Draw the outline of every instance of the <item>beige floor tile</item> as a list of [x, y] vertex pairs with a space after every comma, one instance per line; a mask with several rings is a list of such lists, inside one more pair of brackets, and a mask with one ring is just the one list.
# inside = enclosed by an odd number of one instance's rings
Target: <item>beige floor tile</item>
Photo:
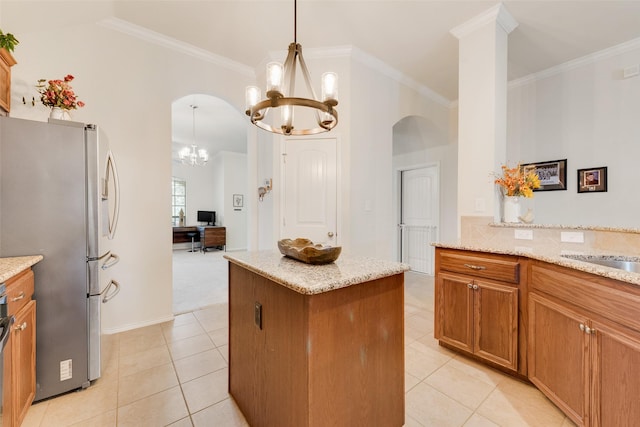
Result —
[[424, 383], [420, 383], [406, 394], [406, 413], [418, 422], [425, 426], [449, 427], [460, 426], [471, 416], [472, 411], [459, 403]]
[[120, 358], [148, 350], [152, 348], [161, 347], [166, 345], [165, 339], [162, 333], [162, 328], [158, 325], [155, 325], [143, 328], [145, 333], [134, 333], [134, 331], [127, 331], [120, 336], [119, 350]]
[[429, 335], [433, 336], [434, 326], [434, 320], [432, 316], [428, 316], [423, 312], [419, 312], [409, 316], [405, 317], [405, 329], [414, 329], [418, 332], [422, 332], [420, 336]]
[[520, 395], [514, 395], [512, 389], [506, 394], [502, 388], [504, 383], [501, 383], [487, 398], [479, 407], [476, 412], [481, 415], [499, 425], [504, 426], [529, 426], [560, 427], [566, 417], [561, 412], [536, 389], [518, 388], [524, 393]]
[[405, 414], [405, 422], [404, 427], [424, 427], [424, 425], [420, 423], [408, 414]]
[[211, 338], [216, 346], [219, 347], [228, 344], [229, 336], [229, 328], [221, 328], [219, 329], [213, 330], [208, 333]]
[[210, 350], [215, 348], [215, 346], [209, 335], [203, 332], [202, 334], [187, 338], [170, 342], [169, 345], [169, 349], [173, 360], [178, 360], [205, 351]]
[[196, 318], [192, 312], [189, 312], [185, 313], [176, 315], [171, 323], [175, 326], [178, 326], [191, 323], [196, 323], [197, 319]]
[[180, 383], [183, 383], [227, 367], [227, 363], [226, 362], [218, 350], [214, 349], [203, 352], [178, 360], [174, 362]]
[[224, 345], [219, 347], [218, 346], [218, 350], [224, 359], [228, 366], [229, 360], [229, 350], [228, 345]]
[[80, 391], [69, 393], [57, 398], [50, 400], [40, 427], [56, 427], [69, 426], [93, 418], [117, 407], [117, 383], [107, 383], [103, 385], [94, 385]]
[[48, 406], [50, 401], [45, 401], [33, 404], [29, 409], [21, 426], [22, 427], [36, 427], [40, 425], [45, 415]]
[[456, 369], [447, 363], [424, 380], [424, 382], [470, 409], [474, 411], [495, 388], [495, 386], [486, 383], [462, 371]]
[[167, 343], [195, 336], [204, 334], [206, 332], [197, 321], [196, 323], [189, 323], [181, 325], [175, 325], [165, 324], [163, 327], [163, 333]]
[[166, 427], [193, 427], [193, 423], [192, 422], [191, 417], [186, 417], [171, 424]]
[[223, 328], [228, 328], [228, 304], [217, 304], [201, 310], [195, 311], [194, 314], [198, 321], [207, 332], [208, 332]]
[[153, 395], [118, 408], [118, 427], [150, 427], [165, 426], [180, 420], [188, 416], [187, 408], [180, 387], [175, 387]]
[[453, 359], [448, 362], [448, 365], [456, 369], [474, 377], [494, 387], [499, 385], [508, 376], [494, 369], [462, 355], [456, 355]]
[[476, 413], [474, 413], [464, 425], [464, 427], [500, 427], [499, 425], [480, 415]]
[[215, 427], [248, 427], [248, 424], [233, 400], [234, 399], [226, 399], [226, 400], [206, 408], [192, 415], [194, 427], [211, 427], [215, 421]]
[[228, 369], [222, 369], [217, 371], [195, 379], [191, 381], [182, 383], [182, 390], [190, 413], [194, 413], [229, 398], [228, 389]]
[[413, 346], [418, 342], [414, 342], [405, 346], [405, 371], [408, 373], [421, 380], [425, 379], [428, 376], [446, 363], [451, 359], [451, 356], [440, 353], [425, 346]]
[[120, 378], [154, 367], [163, 365], [171, 362], [170, 354], [167, 345], [157, 347], [153, 347], [147, 350], [124, 356], [120, 358], [119, 367], [119, 376]]
[[118, 410], [114, 409], [109, 411], [91, 418], [72, 425], [71, 427], [116, 427], [117, 423], [117, 411]]
[[123, 406], [156, 393], [166, 390], [179, 385], [176, 373], [172, 363], [168, 363], [132, 374], [121, 378], [118, 391], [118, 406]]
[[421, 380], [408, 373], [405, 372], [405, 385], [404, 390], [405, 388], [405, 393], [407, 392], [421, 382]]

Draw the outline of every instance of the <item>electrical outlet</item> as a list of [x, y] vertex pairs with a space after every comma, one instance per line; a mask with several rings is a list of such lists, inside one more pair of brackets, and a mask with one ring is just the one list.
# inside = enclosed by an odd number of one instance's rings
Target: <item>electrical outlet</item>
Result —
[[514, 237], [515, 239], [526, 240], [533, 240], [533, 230], [527, 229], [515, 229], [514, 232]]
[[584, 243], [584, 233], [582, 232], [561, 232], [561, 242], [572, 243]]

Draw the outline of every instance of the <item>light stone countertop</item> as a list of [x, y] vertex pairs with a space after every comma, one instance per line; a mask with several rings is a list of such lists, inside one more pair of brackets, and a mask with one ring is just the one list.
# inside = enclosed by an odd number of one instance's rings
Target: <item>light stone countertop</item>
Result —
[[34, 255], [32, 256], [28, 256], [10, 257], [0, 258], [0, 283], [4, 282], [24, 270], [44, 259], [42, 255]]
[[278, 251], [268, 251], [234, 252], [223, 255], [227, 260], [299, 293], [307, 295], [313, 295], [405, 272], [411, 268], [407, 264], [372, 258], [350, 256], [343, 253], [334, 263], [319, 265], [310, 265], [284, 256]]
[[[607, 267], [574, 259], [564, 257], [561, 255], [574, 255], [578, 253], [570, 251], [558, 251], [550, 250], [548, 246], [519, 247], [509, 243], [501, 244], [492, 242], [490, 246], [479, 241], [469, 240], [453, 242], [440, 242], [432, 243], [433, 246], [442, 248], [466, 250], [473, 251], [526, 257], [554, 264], [636, 285], [640, 285], [640, 274], [615, 268]], [[640, 262], [640, 258], [636, 257], [625, 257], [623, 253], [604, 252], [592, 252], [586, 253], [581, 251], [579, 254], [586, 257], [592, 256], [596, 256], [600, 257], [604, 256], [618, 259], [623, 258], [632, 261], [636, 261]]]

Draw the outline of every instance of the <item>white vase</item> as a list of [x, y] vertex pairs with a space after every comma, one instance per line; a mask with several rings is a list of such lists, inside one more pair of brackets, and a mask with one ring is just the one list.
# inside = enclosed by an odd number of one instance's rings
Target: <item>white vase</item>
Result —
[[50, 116], [48, 116], [52, 119], [63, 120], [68, 120], [70, 117], [68, 111], [63, 109], [59, 107], [52, 107], [50, 112]]
[[506, 223], [520, 223], [520, 205], [518, 196], [505, 196], [503, 204], [503, 221]]

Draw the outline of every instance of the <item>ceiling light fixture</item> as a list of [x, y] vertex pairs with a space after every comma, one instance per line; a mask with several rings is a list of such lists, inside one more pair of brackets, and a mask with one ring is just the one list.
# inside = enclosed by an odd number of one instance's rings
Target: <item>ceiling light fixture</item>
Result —
[[193, 119], [192, 123], [193, 141], [191, 148], [187, 147], [182, 148], [179, 152], [179, 156], [180, 160], [183, 164], [188, 164], [192, 166], [201, 166], [207, 163], [209, 158], [208, 152], [204, 148], [198, 149], [196, 143], [195, 122], [195, 110], [199, 107], [195, 105], [189, 105], [192, 109], [192, 113]]
[[[246, 87], [246, 112], [252, 123], [261, 128], [270, 132], [286, 135], [310, 135], [329, 131], [337, 125], [338, 119], [338, 113], [334, 107], [338, 104], [337, 97], [337, 90], [338, 78], [336, 73], [327, 72], [322, 75], [322, 100], [318, 101], [311, 84], [308, 70], [302, 54], [302, 46], [297, 43], [297, 0], [294, 0], [294, 42], [288, 45], [288, 53], [284, 65], [274, 62], [267, 63], [267, 99], [261, 100], [261, 91], [257, 86]], [[294, 107], [303, 107], [312, 109], [318, 127], [296, 129], [293, 124]], [[296, 70], [298, 61], [308, 90], [313, 98], [301, 98], [292, 96], [295, 86]], [[269, 109], [281, 109], [281, 126], [272, 126], [263, 121]], [[283, 86], [285, 81], [287, 85], [285, 89]]]

